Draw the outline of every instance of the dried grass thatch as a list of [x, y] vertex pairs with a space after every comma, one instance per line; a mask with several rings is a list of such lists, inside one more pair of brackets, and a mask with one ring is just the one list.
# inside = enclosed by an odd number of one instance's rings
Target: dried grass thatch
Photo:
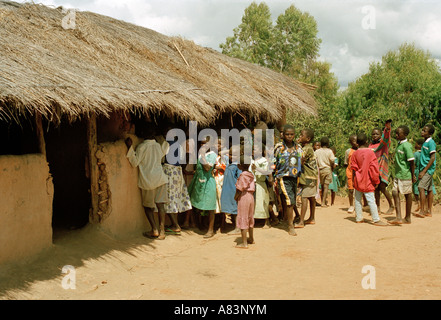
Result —
[[70, 120], [93, 113], [107, 115], [114, 110], [129, 110], [140, 113], [161, 112], [167, 115], [176, 115], [182, 119], [199, 121], [206, 124], [214, 121], [220, 112], [240, 111], [264, 119], [275, 121], [280, 119], [285, 109], [293, 109], [299, 112], [316, 113], [314, 100], [301, 84], [293, 79], [266, 68], [226, 56], [214, 50], [198, 46], [191, 41], [162, 35], [152, 30], [94, 13], [77, 11], [75, 15], [75, 27], [71, 29], [63, 28], [62, 22], [68, 14], [61, 8], [54, 9], [38, 4], [20, 4], [0, 0], [0, 119], [9, 119], [15, 115], [38, 112], [51, 121], [58, 121], [61, 115], [67, 115]]

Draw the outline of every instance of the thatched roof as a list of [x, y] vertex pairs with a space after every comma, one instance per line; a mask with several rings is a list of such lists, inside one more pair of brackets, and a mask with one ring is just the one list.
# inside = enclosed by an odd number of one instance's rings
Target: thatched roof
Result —
[[74, 29], [66, 29], [62, 23], [68, 14], [61, 7], [56, 9], [37, 4], [21, 4], [0, 0], [0, 119], [8, 119], [17, 114], [39, 112], [48, 119], [56, 121], [64, 114], [73, 119], [93, 113], [106, 115], [115, 110], [130, 110], [143, 113], [160, 111], [168, 115], [177, 115], [183, 119], [209, 123], [222, 112], [238, 111], [269, 120], [277, 121], [281, 118], [284, 108], [315, 114], [315, 100], [299, 82], [266, 68], [226, 56], [214, 50], [198, 46], [191, 41], [163, 35], [152, 30], [94, 13], [76, 11]]

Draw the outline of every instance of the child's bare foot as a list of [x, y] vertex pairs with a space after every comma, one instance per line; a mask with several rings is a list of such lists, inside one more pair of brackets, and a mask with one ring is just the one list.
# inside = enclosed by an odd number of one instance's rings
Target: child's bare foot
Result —
[[147, 232], [143, 232], [142, 234], [143, 236], [151, 239], [155, 239], [158, 238], [159, 234], [159, 233], [156, 229], [156, 231]]
[[156, 238], [159, 240], [164, 240], [166, 236], [165, 235], [165, 231], [162, 231], [158, 234], [160, 235]]
[[294, 223], [294, 228], [304, 228], [304, 223], [296, 223], [295, 225]]
[[387, 226], [388, 224], [380, 220], [372, 223], [374, 224], [372, 225], [379, 226]]
[[239, 228], [235, 228], [235, 229], [227, 233], [229, 235], [239, 235], [241, 234], [241, 230]]
[[207, 238], [205, 239], [213, 237], [215, 234], [214, 232], [210, 231], [208, 232], [205, 234], [204, 234], [203, 238]]
[[429, 212], [427, 212], [423, 215], [426, 217], [432, 217], [432, 214]]
[[386, 215], [390, 215], [394, 213], [395, 208], [394, 207], [390, 207], [384, 214]]
[[425, 214], [424, 213], [420, 211], [420, 212], [415, 213], [414, 215], [417, 217], [421, 218], [425, 218]]
[[263, 229], [267, 229], [271, 228], [271, 223], [270, 225], [269, 219], [266, 219], [265, 223], [263, 227]]
[[253, 238], [248, 238], [247, 240], [247, 244], [255, 244], [255, 242]]
[[403, 220], [401, 219], [394, 219], [387, 222], [390, 224], [396, 225], [400, 225], [403, 224]]
[[190, 227], [189, 223], [185, 223], [182, 225], [182, 229], [186, 230], [190, 229]]
[[240, 244], [236, 245], [236, 248], [244, 249], [248, 249], [248, 245], [246, 245], [242, 243], [243, 244]]
[[313, 219], [308, 219], [304, 221], [305, 226], [307, 224], [315, 225], [315, 220]]
[[404, 224], [411, 224], [411, 217], [407, 217], [409, 218], [404, 218], [403, 223]]
[[297, 236], [297, 234], [294, 227], [289, 227], [288, 234], [292, 236]]

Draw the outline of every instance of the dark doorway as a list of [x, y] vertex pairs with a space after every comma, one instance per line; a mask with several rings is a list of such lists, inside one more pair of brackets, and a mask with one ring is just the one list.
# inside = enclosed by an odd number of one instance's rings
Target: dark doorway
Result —
[[63, 121], [58, 125], [48, 124], [46, 127], [45, 137], [47, 158], [53, 179], [54, 188], [53, 211], [52, 225], [55, 238], [58, 232], [80, 228], [86, 225], [89, 221], [89, 210], [91, 206], [90, 191], [90, 180], [88, 176], [88, 170], [86, 170], [88, 149], [87, 144], [87, 120], [79, 120], [70, 124], [68, 121]]

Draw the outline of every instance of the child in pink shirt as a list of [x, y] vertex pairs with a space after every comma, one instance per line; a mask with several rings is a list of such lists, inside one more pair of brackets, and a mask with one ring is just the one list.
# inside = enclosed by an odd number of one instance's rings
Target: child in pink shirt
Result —
[[381, 221], [378, 214], [378, 210], [375, 199], [375, 188], [380, 183], [379, 174], [379, 167], [376, 155], [367, 145], [367, 136], [363, 133], [357, 134], [357, 143], [360, 147], [353, 154], [351, 160], [351, 165], [353, 172], [353, 179], [355, 191], [355, 204], [356, 222], [360, 223], [364, 222], [362, 212], [362, 197], [365, 196], [369, 206], [373, 222], [374, 225], [381, 226], [387, 226], [385, 222]]
[[[254, 196], [255, 188], [254, 175], [249, 170], [249, 164], [244, 163], [244, 158], [242, 155], [238, 167], [242, 171], [236, 183], [236, 193], [234, 198], [237, 202], [237, 210], [236, 227], [241, 230], [242, 240], [242, 244], [239, 244], [235, 247], [247, 249], [249, 244], [254, 244], [253, 232], [254, 224]], [[247, 231], [249, 234], [249, 239], [247, 239]]]

